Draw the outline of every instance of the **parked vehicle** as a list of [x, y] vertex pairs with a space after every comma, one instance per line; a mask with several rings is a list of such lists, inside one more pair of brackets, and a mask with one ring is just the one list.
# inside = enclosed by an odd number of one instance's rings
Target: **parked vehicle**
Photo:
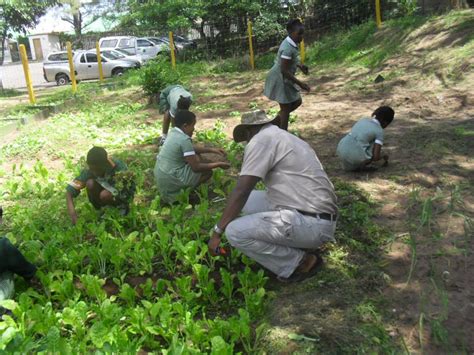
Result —
[[136, 68], [140, 68], [144, 62], [143, 63], [143, 58], [140, 56], [134, 55], [130, 55], [126, 52], [124, 52], [128, 54], [126, 55], [114, 49], [102, 49], [101, 52], [102, 56], [110, 60], [126, 60], [131, 62], [135, 64]]
[[112, 50], [123, 55], [127, 58], [135, 59], [139, 61], [140, 61], [141, 65], [145, 64], [151, 60], [152, 58], [147, 56], [143, 56], [140, 54], [131, 55], [126, 51], [122, 49], [118, 48]]
[[[49, 54], [44, 62], [45, 63], [63, 63], [61, 62], [67, 63], [68, 61], [68, 56], [67, 51], [59, 51], [57, 52], [52, 52]], [[74, 50], [72, 53], [74, 57]]]
[[162, 48], [161, 51], [168, 51], [170, 50], [169, 41], [162, 39], [164, 38], [158, 37], [145, 37], [145, 39], [152, 41], [155, 45], [159, 46]]
[[[196, 49], [198, 44], [194, 41], [188, 40], [183, 37], [175, 35], [173, 37], [175, 48], [179, 51], [185, 49]], [[146, 37], [151, 40], [155, 40], [164, 42], [168, 46], [170, 46], [169, 39], [169, 37], [163, 36], [161, 37]]]
[[[76, 53], [73, 58], [76, 78], [78, 80], [97, 79], [99, 78], [97, 54], [95, 50], [91, 50], [89, 51]], [[49, 82], [56, 81], [57, 85], [66, 85], [70, 80], [70, 72], [68, 63], [50, 63], [46, 65], [43, 65], [43, 69], [45, 80]], [[104, 77], [120, 76], [128, 69], [136, 68], [136, 63], [128, 60], [112, 60], [107, 58], [103, 55], [101, 55], [101, 59]]]
[[130, 36], [117, 36], [113, 37], [104, 37], [99, 40], [99, 45], [101, 49], [121, 49], [127, 52], [132, 55], [136, 55], [139, 54], [144, 57], [154, 58], [159, 53], [163, 50], [162, 46], [158, 46], [153, 42], [145, 38], [138, 38]]

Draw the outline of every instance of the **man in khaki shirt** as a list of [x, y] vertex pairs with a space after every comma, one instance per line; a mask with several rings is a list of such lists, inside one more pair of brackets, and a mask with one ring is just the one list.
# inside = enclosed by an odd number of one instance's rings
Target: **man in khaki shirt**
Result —
[[[242, 124], [235, 127], [233, 134], [235, 142], [247, 141], [242, 169], [236, 186], [229, 199], [221, 219], [214, 228], [214, 232], [209, 242], [209, 250], [214, 256], [222, 252], [220, 245], [221, 235], [225, 232], [230, 244], [274, 273], [283, 281], [299, 281], [315, 274], [322, 261], [317, 255], [304, 250], [314, 249], [329, 241], [335, 241], [334, 236], [337, 214], [336, 198], [333, 187], [315, 153], [307, 143], [293, 135], [279, 128], [265, 115], [264, 111], [256, 111], [242, 115]], [[260, 179], [266, 185], [266, 191], [252, 190]], [[238, 217], [241, 211], [245, 216]]]

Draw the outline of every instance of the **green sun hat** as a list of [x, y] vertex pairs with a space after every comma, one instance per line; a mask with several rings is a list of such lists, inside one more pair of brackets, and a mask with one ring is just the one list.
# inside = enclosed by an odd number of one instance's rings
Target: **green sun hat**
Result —
[[234, 128], [233, 133], [233, 138], [236, 143], [241, 142], [247, 140], [246, 134], [246, 130], [249, 126], [253, 126], [262, 125], [273, 122], [274, 120], [278, 119], [278, 116], [273, 118], [267, 116], [264, 110], [257, 110], [245, 113], [241, 116], [241, 123]]

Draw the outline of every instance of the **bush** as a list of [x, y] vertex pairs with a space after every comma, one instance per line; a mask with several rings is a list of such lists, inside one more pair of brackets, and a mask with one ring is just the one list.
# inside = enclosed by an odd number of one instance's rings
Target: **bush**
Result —
[[174, 84], [182, 84], [182, 77], [179, 71], [172, 68], [170, 62], [165, 59], [158, 59], [145, 66], [141, 71], [141, 77], [140, 84], [147, 95], [151, 95], [150, 96], [158, 94], [162, 89], [169, 85]]

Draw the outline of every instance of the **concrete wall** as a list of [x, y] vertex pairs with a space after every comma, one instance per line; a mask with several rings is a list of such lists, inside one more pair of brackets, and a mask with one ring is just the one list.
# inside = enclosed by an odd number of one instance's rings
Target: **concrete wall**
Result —
[[32, 60], [38, 60], [36, 54], [34, 43], [34, 39], [39, 39], [41, 43], [41, 47], [43, 56], [43, 61], [47, 57], [49, 53], [61, 50], [59, 39], [59, 36], [54, 34], [40, 34], [36, 35], [32, 35], [28, 36], [31, 52]]

